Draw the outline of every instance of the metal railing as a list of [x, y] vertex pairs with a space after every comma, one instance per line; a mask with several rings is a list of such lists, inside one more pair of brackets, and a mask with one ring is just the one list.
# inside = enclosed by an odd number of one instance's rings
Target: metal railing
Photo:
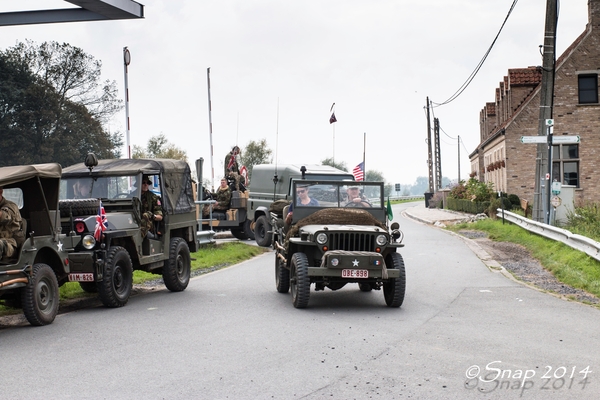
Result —
[[535, 221], [505, 210], [497, 209], [497, 216], [513, 223], [531, 232], [562, 243], [570, 247], [583, 252], [600, 262], [600, 243], [584, 236], [578, 234], [574, 234], [567, 230], [560, 228]]

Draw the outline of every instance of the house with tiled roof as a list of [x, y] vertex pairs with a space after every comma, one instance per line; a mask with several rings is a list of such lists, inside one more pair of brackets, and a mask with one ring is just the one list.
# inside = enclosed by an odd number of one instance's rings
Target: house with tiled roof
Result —
[[[600, 108], [598, 93], [598, 75], [600, 71], [600, 0], [588, 0], [588, 22], [584, 31], [556, 61], [553, 111], [554, 127], [554, 137], [562, 135], [580, 136], [580, 143], [554, 144], [552, 157], [552, 178], [575, 188], [575, 201], [600, 201]], [[495, 101], [487, 103], [480, 113], [480, 143], [470, 155], [471, 175], [484, 182], [493, 182], [494, 190], [517, 195], [533, 202], [535, 188], [537, 145], [521, 143], [521, 136], [538, 136], [540, 109], [541, 67], [510, 68], [495, 92]]]

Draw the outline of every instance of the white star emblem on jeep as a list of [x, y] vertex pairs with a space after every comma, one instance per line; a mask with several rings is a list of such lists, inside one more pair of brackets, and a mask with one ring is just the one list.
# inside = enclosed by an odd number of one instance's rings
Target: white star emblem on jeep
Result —
[[353, 263], [353, 267], [357, 267], [359, 266], [359, 262], [356, 258], [352, 263]]
[[58, 251], [63, 251], [63, 244], [62, 242], [58, 242], [57, 247]]

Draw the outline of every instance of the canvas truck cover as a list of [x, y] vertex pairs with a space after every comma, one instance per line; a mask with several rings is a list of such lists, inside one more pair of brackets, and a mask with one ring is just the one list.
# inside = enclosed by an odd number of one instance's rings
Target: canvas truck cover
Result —
[[57, 163], [48, 163], [46, 164], [40, 164], [17, 166], [4, 167], [0, 168], [0, 186], [6, 186], [32, 178], [36, 177], [45, 178], [52, 178], [59, 179], [61, 176], [61, 166]]
[[[138, 175], [146, 174], [150, 175], [161, 174], [162, 178], [162, 183], [164, 191], [161, 194], [164, 207], [167, 213], [174, 214], [187, 213], [195, 211], [195, 205], [193, 197], [191, 181], [191, 171], [189, 165], [185, 161], [169, 159], [107, 159], [103, 160], [98, 160], [98, 165], [92, 168], [91, 176], [105, 176]], [[83, 163], [79, 163], [63, 169], [63, 178], [72, 178], [82, 176], [90, 176], [90, 169]]]

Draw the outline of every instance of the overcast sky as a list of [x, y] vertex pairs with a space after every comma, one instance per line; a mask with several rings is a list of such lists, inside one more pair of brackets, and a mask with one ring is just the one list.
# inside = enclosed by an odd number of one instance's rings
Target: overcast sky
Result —
[[[123, 47], [127, 45], [132, 55], [128, 74], [130, 98], [131, 144], [145, 146], [149, 138], [163, 132], [173, 144], [187, 151], [190, 163], [203, 156], [206, 170], [211, 165], [207, 89], [207, 67], [211, 68], [212, 115], [215, 179], [222, 174], [224, 157], [234, 144], [243, 148], [250, 140], [266, 139], [278, 163], [317, 164], [329, 156], [346, 163], [350, 170], [363, 159], [364, 137], [366, 132], [366, 169], [381, 171], [388, 183], [412, 184], [418, 176], [428, 176], [425, 107], [427, 96], [438, 104], [449, 98], [467, 79], [491, 44], [514, 0], [306, 0], [297, 2], [276, 0], [143, 0], [145, 19], [131, 20], [1, 27], [0, 48], [10, 47], [23, 40], [67, 42], [102, 61], [103, 79], [116, 80], [121, 95], [124, 91]], [[460, 148], [460, 178], [467, 179], [470, 169], [468, 158], [479, 142], [479, 113], [486, 103], [494, 100], [495, 90], [509, 69], [542, 64], [539, 46], [543, 41], [546, 0], [520, 0], [481, 71], [462, 95], [450, 104], [434, 109], [443, 130], [441, 143], [442, 175], [455, 180], [458, 176], [458, 134], [464, 143]], [[557, 39], [558, 55], [584, 31], [587, 20], [587, 0], [561, 1]], [[0, 2], [0, 11], [74, 7], [62, 0], [7, 0]], [[111, 130], [125, 132], [125, 111], [114, 117]], [[330, 109], [333, 102], [338, 123], [329, 125]]]

